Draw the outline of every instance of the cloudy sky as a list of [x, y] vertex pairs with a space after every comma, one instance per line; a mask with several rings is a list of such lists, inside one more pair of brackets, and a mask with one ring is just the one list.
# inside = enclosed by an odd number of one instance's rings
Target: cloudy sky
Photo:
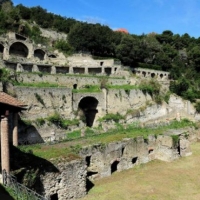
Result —
[[132, 34], [136, 34], [138, 35], [150, 33], [152, 32], [161, 33], [165, 30], [171, 30], [175, 34], [181, 34], [188, 33], [189, 35], [197, 38], [200, 37], [200, 0], [49, 0], [13, 0], [14, 5], [21, 4], [29, 7], [36, 6], [40, 6], [44, 8], [48, 11], [54, 13], [59, 14], [62, 16], [73, 18], [77, 20], [90, 22], [91, 23], [100, 23], [108, 26], [113, 29], [125, 28]]

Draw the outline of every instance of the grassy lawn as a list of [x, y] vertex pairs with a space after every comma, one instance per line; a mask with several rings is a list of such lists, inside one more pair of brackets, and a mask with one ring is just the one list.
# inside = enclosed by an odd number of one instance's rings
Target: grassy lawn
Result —
[[115, 172], [112, 176], [98, 180], [94, 182], [95, 186], [91, 189], [86, 197], [80, 200], [200, 200], [200, 172], [199, 168], [200, 162], [200, 143], [196, 143], [192, 145], [192, 149], [193, 155], [188, 157], [182, 158], [178, 160], [168, 163], [160, 161], [153, 161], [149, 163], [137, 166], [135, 168], [121, 172]]

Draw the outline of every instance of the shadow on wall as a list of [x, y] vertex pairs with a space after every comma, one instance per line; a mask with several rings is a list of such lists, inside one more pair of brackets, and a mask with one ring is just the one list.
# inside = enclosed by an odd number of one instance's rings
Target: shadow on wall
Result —
[[37, 130], [33, 125], [29, 124], [29, 122], [26, 122], [19, 119], [19, 144], [22, 145], [32, 144], [39, 143], [44, 143], [44, 140], [43, 139]]
[[12, 145], [10, 145], [10, 162], [11, 170], [13, 174], [17, 179], [18, 182], [23, 184], [27, 187], [31, 189], [36, 191], [37, 193], [42, 194], [44, 191], [44, 189], [40, 176], [45, 174], [46, 172], [59, 173], [59, 170], [50, 162], [42, 158], [33, 155], [31, 151], [27, 152], [24, 152], [17, 148]]
[[84, 114], [86, 122], [86, 126], [91, 127], [93, 126], [94, 118], [95, 120], [96, 113], [98, 113], [98, 110], [96, 109], [99, 102], [96, 98], [88, 96], [89, 97], [86, 97], [82, 98], [80, 102], [79, 103], [78, 108], [82, 110]]

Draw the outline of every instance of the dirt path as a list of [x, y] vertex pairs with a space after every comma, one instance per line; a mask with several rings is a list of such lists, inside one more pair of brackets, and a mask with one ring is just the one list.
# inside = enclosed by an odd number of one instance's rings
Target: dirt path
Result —
[[200, 200], [200, 143], [196, 143], [192, 145], [192, 149], [193, 155], [185, 158], [182, 158], [173, 162], [169, 163], [159, 161], [155, 161], [135, 167], [135, 168], [118, 173], [119, 172], [114, 173], [111, 177], [105, 178], [94, 182], [95, 186], [90, 190], [88, 195], [80, 200]]

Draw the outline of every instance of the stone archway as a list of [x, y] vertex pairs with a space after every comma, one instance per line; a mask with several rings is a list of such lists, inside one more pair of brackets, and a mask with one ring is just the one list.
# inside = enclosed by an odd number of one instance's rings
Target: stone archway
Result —
[[34, 52], [34, 56], [35, 58], [39, 58], [39, 60], [44, 60], [45, 52], [41, 49], [36, 49]]
[[17, 42], [13, 43], [10, 47], [9, 51], [9, 55], [12, 55], [20, 57], [27, 57], [28, 55], [28, 51], [29, 53], [27, 46], [24, 44], [20, 42]]
[[95, 97], [88, 96], [83, 98], [79, 101], [78, 108], [82, 110], [85, 117], [86, 126], [91, 127], [93, 126], [93, 124], [96, 114], [99, 111], [96, 109], [99, 102]]

